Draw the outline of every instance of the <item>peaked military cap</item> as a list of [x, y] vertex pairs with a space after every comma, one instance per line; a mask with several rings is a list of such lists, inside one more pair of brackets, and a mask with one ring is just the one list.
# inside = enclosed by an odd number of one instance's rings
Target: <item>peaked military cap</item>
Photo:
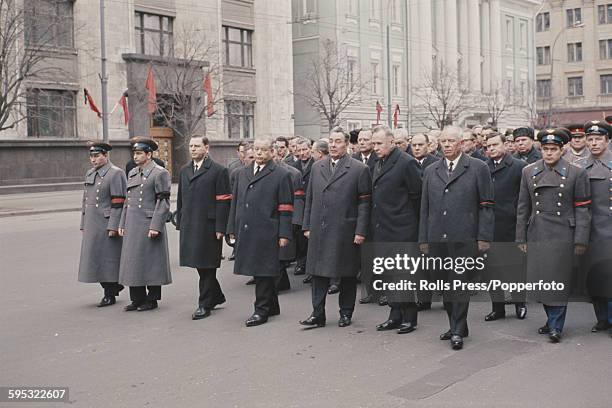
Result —
[[543, 130], [538, 133], [538, 139], [542, 145], [547, 144], [555, 144], [561, 147], [570, 141], [571, 136], [571, 132], [565, 128], [557, 128], [555, 129], [547, 129]]
[[89, 141], [87, 144], [90, 154], [95, 153], [106, 153], [112, 150], [112, 146], [110, 144], [102, 142], [94, 141]]
[[570, 132], [572, 137], [577, 136], [583, 136], [585, 133], [585, 126], [581, 124], [571, 124], [566, 126], [566, 127]]
[[153, 140], [148, 138], [142, 137], [136, 137], [129, 140], [132, 144], [132, 151], [137, 151], [152, 152], [158, 150], [158, 144]]
[[612, 138], [612, 127], [607, 123], [596, 120], [587, 122], [584, 126], [586, 135], [603, 135], [609, 138]]

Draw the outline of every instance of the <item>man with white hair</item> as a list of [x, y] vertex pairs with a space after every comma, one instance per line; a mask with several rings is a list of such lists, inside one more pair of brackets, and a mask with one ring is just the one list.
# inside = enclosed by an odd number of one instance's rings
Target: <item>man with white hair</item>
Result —
[[[427, 167], [424, 171], [422, 197], [420, 215], [419, 240], [422, 253], [437, 257], [478, 257], [478, 253], [488, 250], [494, 234], [493, 185], [487, 163], [473, 158], [461, 152], [461, 128], [454, 126], [447, 126], [440, 135], [439, 141], [445, 158]], [[463, 338], [468, 336], [467, 316], [469, 304], [469, 291], [444, 291], [444, 307], [448, 314], [450, 329], [440, 336], [440, 340], [450, 340], [452, 348], [456, 350], [463, 348]], [[435, 270], [435, 274], [450, 281], [470, 279], [470, 271], [460, 274], [452, 270]]]

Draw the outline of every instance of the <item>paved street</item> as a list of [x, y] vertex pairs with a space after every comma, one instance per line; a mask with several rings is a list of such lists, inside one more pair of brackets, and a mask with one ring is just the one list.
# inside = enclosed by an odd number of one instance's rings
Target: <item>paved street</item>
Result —
[[[76, 281], [80, 240], [78, 212], [63, 212], [0, 218], [0, 247], [3, 294], [0, 311], [0, 385], [69, 386], [72, 407], [525, 407], [611, 407], [612, 341], [607, 334], [590, 334], [594, 318], [590, 304], [570, 304], [564, 342], [555, 346], [535, 331], [545, 320], [540, 306], [532, 303], [525, 322], [512, 318], [485, 324], [482, 318], [489, 310], [489, 303], [473, 303], [470, 309], [470, 336], [463, 351], [454, 352], [436, 337], [448, 327], [446, 317], [439, 305], [419, 316], [419, 330], [409, 335], [376, 332], [374, 326], [384, 320], [389, 309], [371, 305], [357, 305], [352, 327], [340, 329], [336, 326], [337, 295], [328, 297], [328, 327], [304, 332], [297, 323], [310, 312], [309, 289], [292, 276], [294, 289], [280, 296], [282, 314], [261, 327], [245, 328], [243, 321], [251, 314], [254, 288], [243, 285], [247, 278], [231, 275], [232, 264], [225, 260], [219, 278], [228, 300], [211, 318], [195, 322], [189, 318], [197, 302], [197, 272], [178, 267], [177, 231], [169, 231], [174, 284], [164, 287], [159, 310], [143, 313], [121, 311], [128, 301], [127, 291], [122, 292], [117, 305], [101, 309], [94, 307], [102, 293], [99, 286], [82, 284]], [[47, 407], [65, 405], [47, 403], [22, 405]]]

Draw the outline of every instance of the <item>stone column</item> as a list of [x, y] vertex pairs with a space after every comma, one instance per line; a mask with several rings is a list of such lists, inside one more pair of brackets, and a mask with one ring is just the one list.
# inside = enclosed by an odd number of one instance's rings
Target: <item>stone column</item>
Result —
[[469, 54], [470, 50], [469, 33], [468, 1], [469, 0], [459, 0], [458, 7], [459, 5], [459, 54], [461, 70], [460, 71], [461, 76], [469, 83]]
[[445, 59], [446, 45], [446, 37], [445, 33], [446, 29], [445, 24], [445, 12], [444, 8], [445, 4], [445, 0], [435, 0], [435, 44], [437, 51], [437, 61], [439, 62]]
[[488, 0], [483, 0], [481, 6], [481, 23], [482, 31], [481, 35], [482, 41], [482, 52], [483, 56], [482, 71], [482, 91], [486, 93], [490, 92], [491, 86], [491, 51], [490, 28], [490, 9]]
[[418, 16], [418, 21], [415, 27], [417, 31], [413, 38], [420, 47], [420, 61], [417, 61], [415, 75], [419, 80], [418, 84], [422, 84], [425, 72], [430, 77], [432, 73], [432, 58], [433, 42], [432, 19], [432, 1], [420, 1], [416, 2], [412, 1], [411, 4], [418, 3], [418, 13], [414, 13]]
[[480, 13], [479, 0], [468, 0], [468, 39], [469, 49], [467, 58], [469, 62], [469, 68], [468, 68], [470, 88], [472, 91], [481, 92], [481, 35], [480, 26], [481, 22], [480, 17]]
[[455, 73], [457, 72], [457, 66], [458, 34], [457, 21], [458, 16], [457, 9], [457, 0], [446, 0], [444, 12], [445, 18], [445, 33], [446, 37], [445, 46], [445, 58], [444, 56], [445, 63], [450, 72]]
[[502, 30], [501, 9], [499, 0], [491, 0], [490, 13], [491, 35], [491, 84], [493, 88], [498, 88], [504, 85], [501, 83], [502, 73]]

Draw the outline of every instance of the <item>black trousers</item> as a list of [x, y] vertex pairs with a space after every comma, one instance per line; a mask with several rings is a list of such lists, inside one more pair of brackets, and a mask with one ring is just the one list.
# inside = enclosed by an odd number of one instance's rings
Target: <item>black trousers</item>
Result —
[[199, 276], [199, 296], [198, 303], [200, 307], [211, 309], [218, 304], [223, 302], [225, 298], [218, 281], [216, 277], [216, 269], [212, 268], [209, 269], [199, 268], [197, 269]]
[[389, 320], [400, 323], [410, 323], [414, 326], [418, 325], [417, 324], [417, 320], [418, 314], [417, 306], [415, 302], [390, 302], [389, 305], [391, 309], [389, 315]]
[[467, 322], [467, 318], [469, 306], [469, 296], [468, 294], [466, 301], [444, 301], [443, 304], [448, 316], [451, 335], [458, 335], [463, 337], [467, 337], [469, 333]]
[[143, 303], [146, 301], [161, 300], [161, 286], [130, 286], [130, 298], [132, 302], [139, 303]]
[[[492, 301], [492, 311], [498, 313], [505, 314], [505, 300], [501, 301], [504, 299], [504, 290], [491, 290], [490, 294]], [[511, 293], [512, 301], [517, 307], [525, 307], [525, 302], [521, 300], [522, 296], [517, 296], [514, 292]]]
[[114, 297], [118, 296], [120, 291], [124, 288], [124, 286], [119, 284], [116, 282], [100, 282], [101, 285], [104, 290], [104, 296], [107, 297]]
[[299, 230], [296, 235], [296, 268], [305, 268], [308, 249], [308, 239], [304, 236], [303, 231]]
[[[339, 278], [339, 286], [340, 290], [339, 295], [339, 299], [340, 315], [352, 317], [355, 305], [356, 298], [357, 282], [356, 278], [353, 277]], [[313, 276], [312, 283], [312, 296], [313, 316], [319, 318], [325, 318], [325, 305], [328, 288], [332, 279], [330, 278], [318, 276]]]
[[264, 317], [280, 313], [280, 308], [278, 300], [278, 294], [276, 285], [277, 277], [255, 277], [255, 292], [256, 298], [254, 304], [254, 308], [255, 314], [258, 314]]

